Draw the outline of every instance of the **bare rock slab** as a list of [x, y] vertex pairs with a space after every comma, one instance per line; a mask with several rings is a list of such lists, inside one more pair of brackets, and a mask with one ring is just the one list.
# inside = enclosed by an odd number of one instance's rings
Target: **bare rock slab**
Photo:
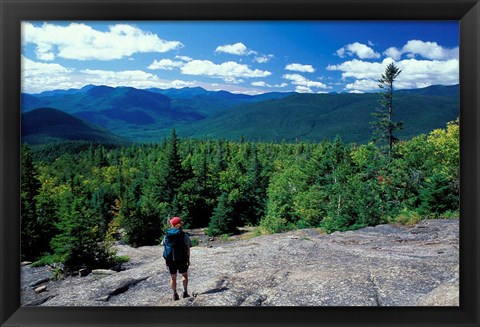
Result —
[[[57, 281], [47, 281], [48, 297], [35, 293], [30, 285], [49, 276], [47, 268], [22, 267], [22, 305], [60, 306], [297, 306], [457, 306], [459, 302], [459, 219], [444, 220], [425, 220], [412, 227], [385, 225], [326, 235], [315, 229], [308, 229], [257, 237], [247, 240], [238, 239], [213, 246], [207, 245], [192, 248], [189, 289], [192, 297], [174, 302], [168, 283], [169, 274], [162, 256], [162, 246], [152, 246], [134, 248], [124, 245], [117, 245], [118, 255], [128, 255], [132, 260], [124, 264], [121, 271], [98, 274], [92, 273], [85, 277], [70, 277]], [[181, 292], [181, 283], [178, 277], [178, 288]]]

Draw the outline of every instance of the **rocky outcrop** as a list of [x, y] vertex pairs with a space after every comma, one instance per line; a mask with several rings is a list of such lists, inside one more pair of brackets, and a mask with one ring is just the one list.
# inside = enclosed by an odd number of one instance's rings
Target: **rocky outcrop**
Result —
[[[459, 220], [425, 220], [412, 227], [385, 225], [326, 235], [315, 229], [308, 229], [200, 246], [192, 248], [189, 291], [193, 297], [174, 302], [168, 284], [169, 275], [162, 257], [162, 249], [158, 246], [135, 248], [117, 244], [118, 254], [127, 255], [132, 259], [117, 272], [99, 272], [82, 277], [69, 277], [58, 281], [50, 280], [51, 273], [47, 267], [33, 268], [27, 265], [22, 267], [22, 305], [60, 306], [418, 306], [455, 306], [459, 304]], [[41, 293], [35, 293], [35, 288], [47, 286]]]

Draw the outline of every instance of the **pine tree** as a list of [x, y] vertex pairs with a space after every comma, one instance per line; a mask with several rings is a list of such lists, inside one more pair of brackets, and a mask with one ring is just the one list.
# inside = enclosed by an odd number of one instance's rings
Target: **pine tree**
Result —
[[127, 187], [121, 199], [121, 208], [119, 213], [120, 221], [120, 225], [124, 228], [126, 235], [126, 242], [131, 245], [135, 246], [139, 246], [143, 244], [143, 238], [142, 234], [143, 230], [143, 225], [141, 219], [140, 220], [141, 214], [140, 202], [142, 181], [140, 179], [136, 179], [131, 186]]
[[111, 185], [105, 183], [100, 186], [92, 195], [90, 202], [91, 207], [95, 216], [99, 218], [99, 226], [102, 233], [106, 233], [109, 224], [113, 218], [112, 210], [111, 209], [115, 202], [115, 196]]
[[402, 71], [391, 62], [386, 68], [384, 74], [381, 75], [381, 79], [379, 81], [379, 87], [382, 91], [380, 92], [381, 98], [379, 101], [380, 106], [377, 110], [377, 112], [372, 113], [372, 116], [376, 117], [376, 121], [372, 122], [374, 132], [373, 141], [375, 142], [386, 143], [388, 155], [391, 159], [392, 155], [393, 145], [399, 140], [394, 134], [395, 131], [401, 129], [403, 124], [402, 122], [394, 122], [393, 119], [393, 83], [396, 78]]
[[223, 147], [224, 147], [223, 142], [219, 141], [218, 141], [217, 145], [217, 149], [216, 154], [214, 165], [214, 173], [217, 174], [218, 174], [226, 168], [224, 156], [224, 152]]
[[38, 171], [34, 164], [31, 150], [28, 145], [23, 145], [21, 153], [21, 245], [22, 259], [36, 259], [44, 248], [41, 246], [39, 247], [41, 240], [41, 227], [36, 214], [36, 196], [38, 195], [40, 187], [40, 182], [38, 179]]
[[165, 150], [166, 155], [165, 160], [162, 166], [162, 179], [164, 184], [162, 188], [163, 196], [163, 200], [167, 202], [171, 203], [176, 195], [183, 181], [184, 177], [182, 166], [182, 160], [179, 153], [179, 141], [177, 137], [175, 129], [173, 128]]
[[245, 202], [244, 223], [256, 225], [260, 220], [264, 214], [265, 206], [266, 189], [267, 187], [265, 180], [262, 175], [263, 168], [258, 157], [258, 150], [256, 146], [253, 146], [251, 157], [251, 162], [248, 168], [247, 176], [248, 178], [244, 192]]
[[235, 219], [232, 215], [233, 211], [231, 204], [229, 202], [227, 193], [222, 193], [219, 200], [218, 206], [214, 210], [212, 217], [209, 224], [207, 233], [211, 236], [217, 236], [225, 234], [231, 234], [235, 233], [237, 229], [236, 226]]
[[189, 210], [192, 220], [192, 226], [203, 227], [208, 225], [209, 219], [213, 212], [215, 201], [218, 195], [213, 188], [211, 169], [209, 163], [208, 149], [205, 144], [200, 151], [200, 153], [195, 156], [195, 163], [194, 176], [191, 181], [195, 184], [189, 195], [191, 201], [190, 210]]

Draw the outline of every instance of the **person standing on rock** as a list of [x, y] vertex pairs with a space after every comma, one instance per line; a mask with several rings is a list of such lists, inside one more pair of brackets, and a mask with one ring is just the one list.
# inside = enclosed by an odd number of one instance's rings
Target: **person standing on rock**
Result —
[[168, 229], [162, 242], [164, 249], [163, 256], [170, 273], [170, 286], [174, 293], [173, 296], [174, 301], [180, 300], [177, 291], [177, 270], [182, 276], [183, 294], [183, 298], [187, 298], [190, 297], [187, 290], [188, 282], [188, 270], [190, 263], [190, 249], [192, 245], [189, 236], [182, 229], [182, 220], [178, 217], [173, 217], [170, 221], [171, 228]]

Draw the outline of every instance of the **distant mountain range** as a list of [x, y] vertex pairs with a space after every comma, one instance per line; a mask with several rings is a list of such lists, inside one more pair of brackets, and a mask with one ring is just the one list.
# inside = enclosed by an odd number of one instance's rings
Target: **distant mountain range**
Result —
[[210, 91], [200, 88], [171, 89], [165, 90], [158, 89], [142, 90], [129, 87], [119, 87], [95, 86], [89, 85], [77, 90], [49, 91], [36, 95], [22, 94], [22, 112], [27, 112], [39, 107], [55, 108], [94, 124], [99, 125], [119, 135], [135, 140], [142, 140], [155, 141], [164, 136], [172, 128], [185, 123], [199, 121], [236, 105], [260, 101], [271, 98], [279, 99], [293, 93], [271, 93], [267, 95], [252, 96], [221, 91]]
[[[177, 89], [153, 89], [142, 90], [129, 87], [113, 87], [89, 85], [79, 89], [47, 91], [40, 94], [22, 94], [22, 137], [32, 139], [38, 133], [42, 134], [41, 140], [82, 137], [86, 139], [87, 130], [70, 127], [68, 135], [50, 135], [55, 129], [48, 126], [61, 126], [64, 121], [73, 122], [69, 117], [78, 119], [74, 125], [82, 123], [93, 129], [94, 138], [100, 138], [99, 130], [103, 131], [105, 137], [111, 141], [116, 137], [118, 142], [126, 140], [154, 142], [159, 141], [169, 134], [171, 128], [175, 127], [180, 136], [185, 137], [238, 140], [242, 135], [246, 140], [279, 142], [300, 140], [317, 141], [334, 138], [338, 134], [345, 142], [367, 143], [371, 136], [370, 124], [372, 120], [371, 113], [378, 105], [379, 95], [375, 93], [363, 94], [307, 94], [274, 92], [253, 96], [222, 91], [208, 91], [200, 87]], [[404, 121], [404, 129], [397, 134], [404, 139], [439, 128], [445, 127], [446, 123], [459, 117], [459, 85], [443, 86], [436, 85], [420, 89], [395, 91], [394, 102], [395, 120]], [[29, 126], [43, 126], [47, 131], [33, 130]], [[54, 108], [56, 112], [41, 110], [37, 108]], [[56, 111], [70, 115], [64, 117]], [[34, 123], [38, 118], [43, 124]], [[24, 119], [29, 123], [24, 128]], [[42, 118], [45, 114], [49, 119]]]

